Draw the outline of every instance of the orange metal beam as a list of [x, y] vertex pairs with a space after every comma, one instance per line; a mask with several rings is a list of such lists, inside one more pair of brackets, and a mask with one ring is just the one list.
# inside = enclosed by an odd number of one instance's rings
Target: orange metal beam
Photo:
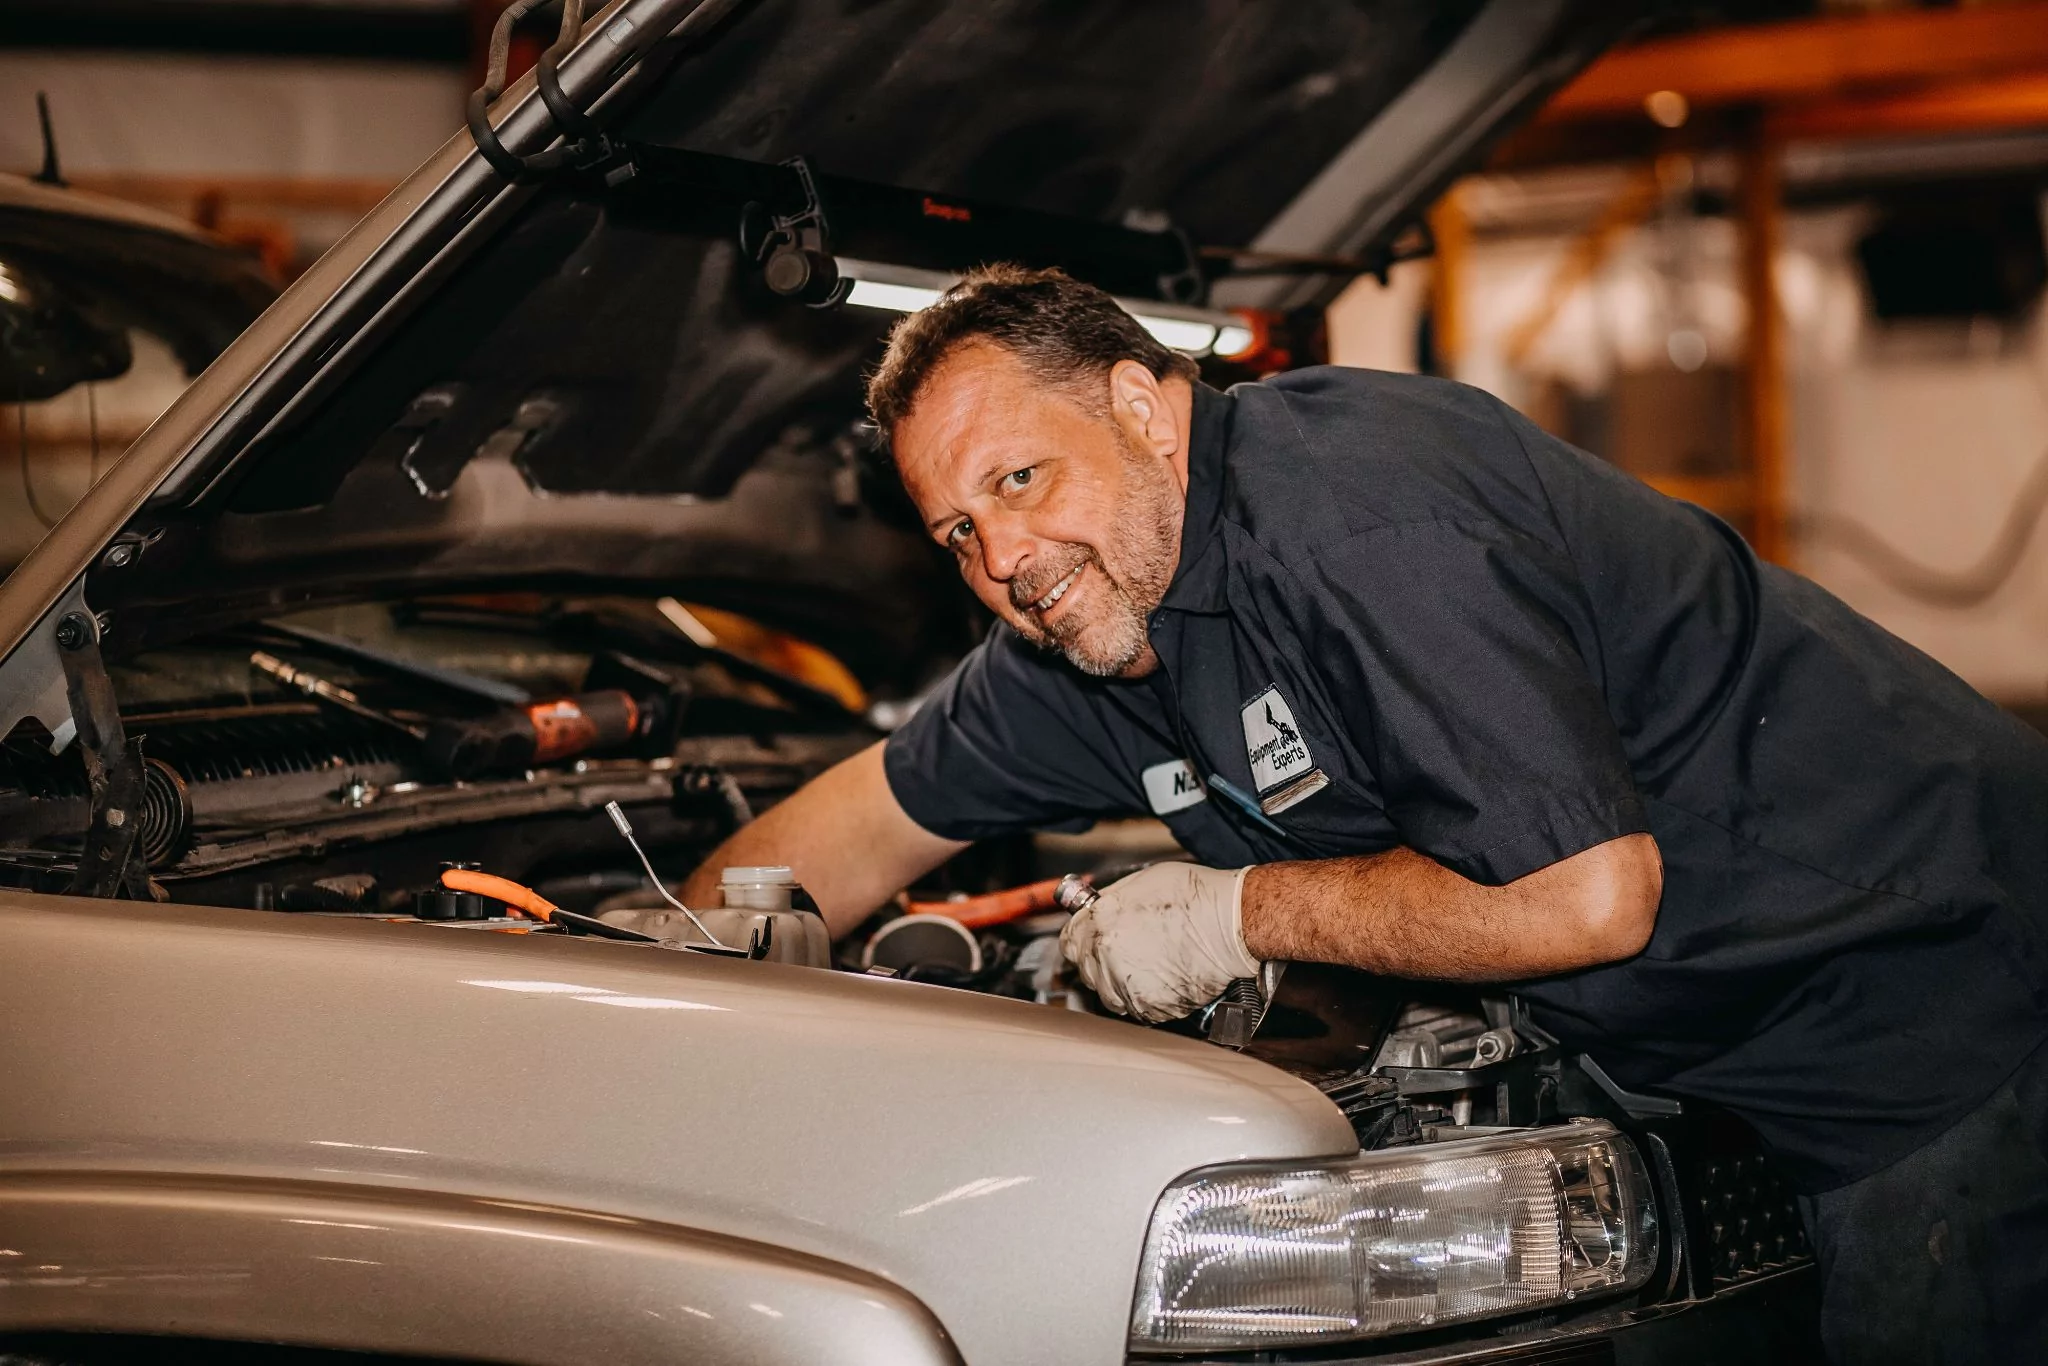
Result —
[[1602, 58], [1550, 100], [1541, 117], [1546, 122], [1642, 113], [1645, 98], [1656, 91], [1677, 90], [1695, 109], [1720, 105], [1814, 100], [1902, 85], [2048, 71], [2048, 2], [2027, 2], [1956, 9], [1906, 11], [1727, 28], [1657, 40], [1622, 48]]
[[1767, 120], [1771, 135], [1780, 141], [1953, 134], [2048, 126], [2048, 72], [1989, 78], [1930, 88], [1791, 105], [1772, 110]]

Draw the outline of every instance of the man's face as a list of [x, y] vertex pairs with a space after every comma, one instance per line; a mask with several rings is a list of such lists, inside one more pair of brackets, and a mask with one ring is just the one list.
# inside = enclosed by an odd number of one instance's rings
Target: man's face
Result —
[[1146, 619], [1162, 600], [1177, 565], [1185, 498], [1189, 389], [1183, 380], [1160, 381], [1136, 362], [1121, 362], [1102, 379], [1099, 400], [1048, 385], [998, 346], [972, 342], [938, 367], [892, 436], [898, 469], [931, 534], [955, 555], [965, 580], [988, 607], [1034, 644], [1059, 650], [1079, 669], [1098, 676], [1141, 677], [1157, 665], [1146, 632]]

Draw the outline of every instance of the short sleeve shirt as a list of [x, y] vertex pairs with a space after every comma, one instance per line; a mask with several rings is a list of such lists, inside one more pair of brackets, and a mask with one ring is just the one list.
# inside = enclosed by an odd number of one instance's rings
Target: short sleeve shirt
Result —
[[[1994, 1088], [2048, 1029], [2043, 919], [2048, 917], [2048, 744], [1815, 586], [1759, 562], [1728, 527], [1551, 438], [1482, 392], [1442, 381], [1321, 367], [1223, 393], [1196, 387], [1181, 562], [1148, 630], [1162, 666], [1144, 681], [1092, 679], [998, 626], [886, 747], [886, 773], [905, 812], [937, 835], [966, 840], [1140, 812], [1158, 815], [1196, 858], [1216, 866], [1415, 849], [1474, 881], [1499, 886], [1620, 835], [1654, 833], [1666, 863], [1665, 898], [1650, 949], [1629, 962], [1519, 985], [1543, 1024], [1632, 1084], [1693, 1094], [1745, 1112], [1810, 1189], [1841, 1183], [1907, 1152]], [[1902, 1041], [1900, 1010], [1932, 983], [1969, 999], [1926, 1010]]]

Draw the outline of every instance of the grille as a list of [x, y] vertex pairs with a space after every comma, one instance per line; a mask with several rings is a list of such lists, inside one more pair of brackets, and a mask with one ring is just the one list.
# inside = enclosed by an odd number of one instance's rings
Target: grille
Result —
[[1707, 1245], [1715, 1289], [1812, 1260], [1812, 1250], [1791, 1189], [1778, 1177], [1759, 1148], [1744, 1152], [1727, 1152], [1703, 1158], [1698, 1164], [1695, 1204]]

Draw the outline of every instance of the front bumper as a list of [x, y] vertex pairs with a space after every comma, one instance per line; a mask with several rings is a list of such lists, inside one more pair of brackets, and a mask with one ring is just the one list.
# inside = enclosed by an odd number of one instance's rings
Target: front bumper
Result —
[[1127, 1366], [1248, 1366], [1252, 1363], [1297, 1363], [1312, 1366], [1739, 1366], [1808, 1366], [1823, 1359], [1819, 1335], [1819, 1277], [1810, 1264], [1752, 1278], [1701, 1299], [1637, 1307], [1609, 1306], [1569, 1317], [1548, 1313], [1494, 1325], [1478, 1325], [1327, 1351], [1131, 1358]]

